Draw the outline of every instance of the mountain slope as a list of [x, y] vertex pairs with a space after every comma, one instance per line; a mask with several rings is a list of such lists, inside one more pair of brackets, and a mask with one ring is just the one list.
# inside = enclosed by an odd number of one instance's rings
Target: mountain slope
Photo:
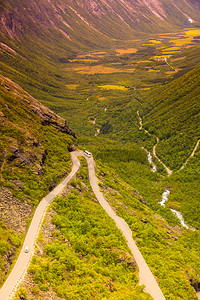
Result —
[[44, 195], [55, 186], [60, 179], [67, 174], [70, 169], [70, 157], [68, 150], [75, 141], [74, 134], [67, 125], [65, 120], [61, 118], [47, 108], [42, 105], [12, 81], [1, 75], [0, 78], [0, 128], [1, 132], [0, 141], [0, 195], [1, 201], [0, 206], [1, 228], [0, 233], [1, 237], [0, 250], [1, 275], [1, 284], [5, 278], [6, 273], [8, 272], [26, 231], [29, 221], [35, 208]]
[[187, 0], [181, 1], [177, 1], [171, 0], [166, 2], [162, 0], [128, 1], [127, 0], [121, 1], [102, 0], [98, 1], [90, 0], [81, 0], [77, 5], [76, 1], [69, 0], [65, 1], [44, 1], [32, 0], [28, 2], [24, 1], [17, 3], [13, 0], [1, 2], [1, 31], [4, 36], [8, 36], [13, 39], [19, 39], [23, 36], [34, 35], [42, 38], [55, 40], [55, 35], [61, 39], [65, 38], [66, 43], [72, 46], [75, 42], [77, 46], [84, 45], [90, 47], [96, 44], [103, 46], [103, 42], [107, 42], [111, 39], [130, 39], [139, 34], [144, 34], [162, 31], [168, 31], [181, 28], [199, 25], [200, 19], [195, 3]]
[[146, 108], [144, 110], [144, 125], [150, 132], [156, 135], [161, 139], [157, 149], [158, 154], [169, 167], [173, 169], [179, 169], [190, 154], [195, 144], [200, 136], [200, 130], [199, 126], [200, 122], [200, 88], [199, 84], [200, 80], [200, 67], [196, 67], [191, 71], [164, 87], [160, 88], [147, 96], [150, 101], [145, 104]]
[[[168, 207], [162, 208], [159, 202], [166, 187], [170, 187], [171, 194], [167, 205], [181, 211], [187, 223], [199, 229], [199, 150], [183, 171], [176, 172], [190, 154], [199, 135], [199, 67], [180, 78], [181, 75], [198, 62], [199, 48], [191, 51], [191, 57], [185, 49], [182, 59], [182, 70], [165, 78], [172, 81], [175, 76], [180, 77], [166, 86], [164, 74], [159, 82], [159, 73], [173, 71], [164, 59], [152, 63], [151, 58], [162, 54], [162, 48], [168, 47], [172, 40], [179, 39], [183, 33], [180, 29], [198, 27], [200, 22], [198, 1], [186, 0], [122, 0], [84, 0], [32, 0], [28, 1], [2, 0], [0, 4], [0, 60], [1, 76], [0, 97], [1, 143], [0, 166], [1, 170], [0, 207], [0, 249], [1, 283], [4, 281], [19, 248], [33, 212], [39, 201], [70, 170], [69, 150], [73, 149], [74, 135], [64, 120], [37, 102], [30, 94], [64, 116], [74, 119], [77, 126], [76, 135], [82, 135], [82, 142], [93, 153], [97, 164], [100, 183], [109, 200], [121, 216], [127, 220], [139, 245], [165, 291], [166, 299], [196, 299], [195, 293], [199, 288], [199, 232], [184, 229]], [[56, 199], [52, 219], [46, 230], [47, 242], [41, 241], [37, 251], [39, 258], [34, 258], [31, 271], [35, 290], [28, 284], [30, 296], [36, 299], [51, 288], [67, 298], [88, 295], [96, 295], [96, 286], [104, 296], [123, 299], [124, 287], [127, 286], [127, 299], [138, 291], [131, 291], [132, 284], [137, 282], [135, 266], [129, 264], [129, 256], [123, 259], [116, 248], [111, 228], [109, 238], [100, 214], [99, 220], [95, 220], [95, 213], [91, 214], [91, 207], [99, 211], [98, 205], [88, 186], [88, 175], [85, 167], [68, 188], [73, 192], [64, 199]], [[152, 173], [144, 147], [151, 151], [156, 135], [161, 140], [156, 149], [160, 158], [175, 171], [169, 179], [160, 175], [162, 170], [157, 161], [158, 172]], [[116, 74], [81, 74], [76, 70], [76, 64], [84, 68], [98, 65], [103, 70], [114, 65], [117, 69]], [[146, 77], [152, 79], [150, 89], [157, 80], [162, 87], [148, 93], [143, 90]], [[148, 135], [140, 129], [136, 109], [140, 110], [144, 125], [152, 134]], [[101, 90], [101, 85], [126, 88], [127, 93], [117, 90]], [[173, 59], [180, 59], [182, 49], [178, 47], [177, 56]], [[127, 279], [124, 275], [125, 268], [131, 276]], [[134, 52], [117, 52], [112, 50], [130, 50]], [[122, 185], [116, 174], [125, 180]], [[188, 38], [182, 35], [181, 44]], [[155, 33], [170, 33], [156, 36]], [[115, 281], [122, 278], [123, 284]], [[173, 30], [178, 34], [171, 37]], [[188, 47], [193, 45], [191, 38]], [[91, 288], [88, 292], [88, 281]], [[155, 47], [160, 43], [160, 48]]]

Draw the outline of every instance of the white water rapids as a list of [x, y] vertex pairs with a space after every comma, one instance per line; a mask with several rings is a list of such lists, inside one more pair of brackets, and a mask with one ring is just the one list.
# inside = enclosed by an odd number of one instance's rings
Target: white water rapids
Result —
[[[171, 208], [170, 209], [174, 215], [176, 215], [180, 221], [182, 226], [183, 226], [188, 229], [189, 229], [188, 225], [185, 222], [181, 212], [175, 210]], [[170, 190], [166, 188], [162, 195], [162, 199], [159, 203], [164, 207], [166, 206], [165, 203], [168, 199], [170, 192]]]
[[156, 172], [157, 170], [157, 168], [152, 159], [152, 157], [151, 153], [147, 151], [148, 153], [148, 160], [149, 162], [152, 166], [152, 172]]
[[141, 148], [144, 149], [147, 153], [148, 162], [152, 165], [152, 169], [151, 170], [152, 172], [156, 172], [157, 170], [156, 164], [153, 162], [151, 153], [146, 149], [143, 147]]
[[100, 132], [100, 129], [97, 129], [97, 132], [95, 134], [96, 137]]

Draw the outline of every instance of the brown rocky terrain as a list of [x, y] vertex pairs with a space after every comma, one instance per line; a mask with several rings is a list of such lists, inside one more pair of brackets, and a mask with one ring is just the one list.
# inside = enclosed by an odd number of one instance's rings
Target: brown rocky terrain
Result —
[[[11, 192], [10, 190], [1, 186], [0, 187], [0, 218], [7, 227], [9, 229], [14, 231], [19, 235], [23, 236], [21, 235], [25, 234], [27, 229], [28, 225], [26, 221], [31, 216], [33, 212], [33, 208], [26, 201], [24, 202], [19, 201]], [[11, 247], [6, 253], [3, 258], [4, 260], [4, 270], [5, 274], [7, 273], [15, 257], [16, 249], [15, 244], [14, 246], [12, 242], [8, 237], [8, 241], [11, 246]]]
[[27, 227], [27, 225], [26, 220], [30, 217], [33, 212], [33, 210], [31, 206], [27, 202], [23, 202], [19, 201], [16, 197], [12, 195], [11, 191], [8, 188], [0, 187], [0, 217], [1, 219], [8, 228], [13, 230], [20, 235], [21, 233], [25, 234]]

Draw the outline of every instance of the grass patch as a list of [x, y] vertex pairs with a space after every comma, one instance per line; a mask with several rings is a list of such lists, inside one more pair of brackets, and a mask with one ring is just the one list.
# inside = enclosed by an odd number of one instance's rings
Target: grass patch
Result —
[[139, 50], [135, 48], [130, 48], [128, 49], [116, 49], [115, 51], [119, 53], [119, 55], [126, 54], [135, 53]]
[[98, 100], [101, 101], [105, 101], [106, 99], [106, 97], [98, 97]]
[[154, 44], [161, 44], [161, 41], [157, 40], [150, 40], [148, 41]]
[[67, 84], [66, 87], [69, 89], [74, 90], [80, 85], [76, 84]]
[[100, 88], [108, 90], [120, 90], [124, 91], [129, 90], [127, 88], [123, 86], [113, 85], [106, 85], [102, 86], [99, 86]]
[[193, 37], [199, 35], [200, 35], [200, 30], [198, 29], [193, 29], [191, 30], [185, 31], [185, 35], [188, 36]]
[[109, 67], [102, 65], [90, 66], [84, 65], [86, 66], [79, 66], [72, 68], [68, 68], [65, 70], [72, 70], [77, 72], [81, 74], [104, 74], [121, 73], [128, 73], [134, 71], [134, 69], [120, 69]]
[[170, 48], [166, 48], [161, 51], [165, 52], [172, 52], [180, 50], [180, 47], [168, 47]]

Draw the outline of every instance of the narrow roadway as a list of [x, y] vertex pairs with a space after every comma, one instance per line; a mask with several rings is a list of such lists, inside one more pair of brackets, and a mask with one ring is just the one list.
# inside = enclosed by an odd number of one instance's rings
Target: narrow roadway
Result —
[[145, 286], [145, 291], [151, 295], [154, 300], [164, 300], [165, 298], [159, 286], [144, 259], [135, 242], [132, 237], [132, 233], [129, 227], [122, 217], [118, 217], [109, 204], [105, 199], [103, 195], [100, 191], [95, 173], [95, 165], [94, 161], [92, 157], [89, 158], [87, 158], [88, 167], [90, 184], [96, 197], [100, 204], [110, 217], [115, 221], [116, 225], [122, 232], [125, 238], [126, 238], [127, 244], [131, 251], [139, 269], [139, 280], [141, 285], [144, 284]]
[[185, 169], [185, 167], [187, 164], [190, 158], [193, 157], [199, 145], [200, 141], [200, 139], [199, 139], [196, 144], [191, 154], [180, 169], [181, 171], [184, 167]]
[[[71, 173], [53, 190], [40, 202], [36, 210], [31, 223], [28, 230], [22, 249], [18, 258], [12, 270], [0, 291], [0, 300], [6, 300], [11, 299], [14, 295], [18, 285], [22, 281], [24, 277], [34, 252], [34, 247], [41, 225], [46, 211], [49, 205], [52, 201], [63, 189], [68, 183], [78, 170], [80, 166], [80, 163], [75, 153], [72, 153], [72, 161], [73, 165]], [[25, 254], [25, 247], [29, 247], [29, 252]]]
[[[14, 295], [17, 287], [24, 277], [34, 252], [34, 246], [47, 208], [54, 198], [60, 193], [70, 180], [76, 173], [80, 167], [80, 163], [76, 155], [83, 155], [83, 151], [77, 151], [72, 153], [71, 152], [73, 166], [70, 174], [51, 192], [41, 201], [36, 210], [28, 231], [20, 254], [14, 267], [0, 291], [0, 299], [5, 300], [11, 299]], [[132, 233], [126, 222], [121, 218], [117, 216], [100, 191], [95, 173], [95, 165], [93, 157], [86, 157], [88, 165], [90, 184], [100, 204], [110, 217], [115, 221], [116, 225], [122, 232], [133, 255], [139, 269], [139, 280], [141, 285], [145, 284], [145, 291], [151, 295], [154, 300], [166, 300], [159, 287], [159, 286], [144, 259], [132, 237]], [[30, 251], [26, 254], [24, 250], [27, 245]]]

